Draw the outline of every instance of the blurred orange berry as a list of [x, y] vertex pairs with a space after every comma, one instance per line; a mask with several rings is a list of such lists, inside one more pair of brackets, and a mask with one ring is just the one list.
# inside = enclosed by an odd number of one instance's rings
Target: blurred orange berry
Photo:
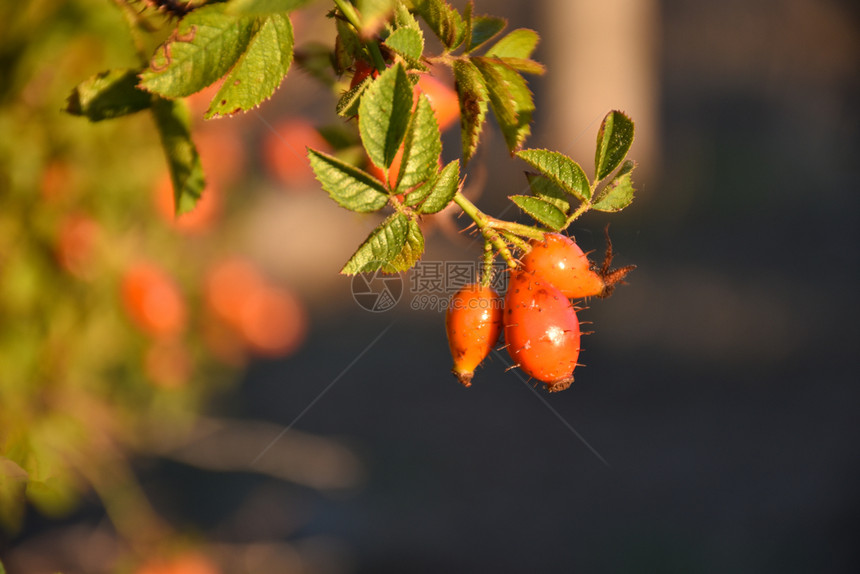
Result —
[[284, 289], [267, 286], [250, 293], [243, 305], [238, 326], [240, 332], [246, 342], [254, 353], [266, 356], [282, 356], [295, 351], [303, 341], [307, 330], [307, 321], [304, 309], [294, 294]]
[[452, 126], [460, 118], [460, 110], [458, 97], [454, 89], [432, 76], [426, 75], [421, 75], [414, 89], [414, 97], [416, 101], [419, 93], [423, 92], [427, 97], [434, 112], [441, 132]]
[[[306, 313], [301, 303], [293, 293], [283, 288], [270, 284], [251, 263], [240, 259], [232, 259], [219, 264], [210, 272], [206, 285], [206, 301], [218, 318], [235, 330], [239, 337], [249, 349], [260, 355], [273, 356], [285, 355], [295, 350], [303, 341], [307, 328]], [[212, 342], [219, 351], [224, 351], [228, 361], [236, 350], [229, 348], [230, 338], [214, 328]]]
[[82, 215], [69, 215], [61, 223], [57, 239], [56, 252], [59, 263], [66, 271], [80, 278], [86, 278], [91, 275], [94, 265], [94, 252], [100, 233], [100, 226], [95, 220], [88, 216]]
[[218, 317], [231, 324], [235, 325], [239, 323], [242, 306], [249, 293], [257, 291], [265, 286], [265, 280], [253, 264], [241, 259], [231, 259], [220, 262], [209, 272], [206, 283], [206, 299], [208, 304]]
[[308, 147], [330, 154], [332, 150], [328, 143], [309, 122], [301, 119], [289, 119], [275, 124], [273, 132], [268, 133], [263, 141], [263, 159], [268, 170], [276, 179], [290, 187], [308, 184], [314, 180], [314, 175], [307, 158], [307, 151]]
[[141, 330], [157, 337], [176, 335], [184, 329], [186, 321], [186, 311], [185, 302], [178, 288], [170, 276], [162, 269], [154, 264], [141, 262], [133, 265], [124, 273], [122, 280], [122, 298], [128, 316]]
[[161, 559], [154, 560], [146, 564], [137, 570], [135, 574], [221, 574], [221, 570], [209, 558], [202, 554], [188, 551], [167, 560]]

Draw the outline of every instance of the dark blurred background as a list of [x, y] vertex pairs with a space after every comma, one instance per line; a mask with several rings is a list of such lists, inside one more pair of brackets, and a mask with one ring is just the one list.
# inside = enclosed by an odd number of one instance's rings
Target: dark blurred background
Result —
[[[343, 213], [320, 192], [268, 198], [253, 222], [248, 244], [306, 299], [310, 321], [305, 343], [294, 355], [252, 362], [235, 387], [218, 395], [208, 410], [212, 418], [268, 422], [259, 440], [240, 447], [255, 464], [241, 472], [213, 472], [179, 461], [148, 457], [137, 464], [141, 482], [154, 507], [181, 528], [196, 532], [228, 555], [231, 548], [256, 548], [262, 571], [386, 572], [852, 572], [860, 568], [860, 432], [856, 411], [860, 401], [856, 363], [860, 292], [858, 167], [860, 40], [857, 6], [845, 0], [808, 0], [704, 3], [688, 0], [539, 1], [476, 0], [476, 10], [507, 17], [513, 27], [532, 27], [543, 36], [536, 58], [549, 66], [546, 76], [532, 80], [538, 109], [529, 146], [555, 148], [590, 166], [599, 119], [611, 108], [625, 109], [637, 121], [638, 199], [620, 215], [588, 214], [572, 228], [580, 244], [601, 254], [604, 227], [609, 221], [618, 264], [639, 266], [610, 299], [593, 301], [580, 318], [593, 322], [573, 387], [551, 396], [510, 371], [504, 353], [490, 358], [466, 390], [451, 375], [442, 312], [409, 308], [416, 295], [404, 275], [404, 294], [395, 309], [375, 314], [358, 307], [351, 295], [351, 281], [336, 272], [374, 221]], [[252, 471], [282, 454], [268, 442], [287, 426], [286, 443], [295, 431], [333, 441], [356, 459], [350, 480], [318, 488]], [[477, 204], [488, 213], [513, 215], [505, 196], [524, 191], [523, 163], [508, 159], [496, 126], [470, 170], [470, 178], [487, 180]], [[259, 109], [260, 119], [271, 124], [281, 109], [330, 121], [330, 101], [316, 102], [308, 82], [292, 89], [288, 81], [274, 102]], [[428, 235], [427, 261], [477, 261], [480, 245], [440, 230]], [[334, 232], [312, 242], [300, 238], [302, 221], [328, 214]], [[36, 519], [17, 546], [20, 553], [42, 533]], [[253, 116], [246, 120], [250, 137], [262, 137], [266, 129]], [[101, 511], [93, 505], [74, 519], [93, 522]], [[456, 153], [457, 135], [448, 133], [445, 154]]]

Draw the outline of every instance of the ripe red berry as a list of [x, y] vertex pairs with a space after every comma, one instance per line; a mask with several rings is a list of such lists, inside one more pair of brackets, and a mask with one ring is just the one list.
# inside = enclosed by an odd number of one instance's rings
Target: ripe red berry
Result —
[[593, 268], [592, 264], [576, 243], [567, 236], [556, 233], [546, 233], [543, 241], [531, 240], [532, 249], [520, 259], [524, 270], [533, 273], [554, 285], [568, 298], [580, 298], [600, 295], [605, 290], [605, 284], [602, 278]]
[[580, 326], [574, 307], [563, 293], [547, 280], [527, 271], [517, 270], [512, 273], [505, 299], [504, 322], [505, 338], [509, 354], [518, 366], [528, 375], [546, 383], [550, 392], [565, 390], [573, 381], [573, 374], [580, 351]]
[[607, 297], [611, 294], [616, 284], [620, 283], [635, 266], [626, 266], [619, 269], [610, 269], [613, 254], [607, 226], [606, 233], [607, 249], [604, 261], [599, 271], [571, 238], [557, 233], [546, 233], [543, 241], [531, 240], [532, 249], [521, 258], [523, 269], [545, 279], [554, 285], [568, 298]]
[[502, 327], [502, 298], [490, 287], [484, 287], [477, 284], [471, 284], [463, 287], [453, 296], [446, 314], [446, 329], [450, 348], [454, 362], [453, 372], [464, 386], [470, 386], [475, 368], [484, 360], [498, 340]]

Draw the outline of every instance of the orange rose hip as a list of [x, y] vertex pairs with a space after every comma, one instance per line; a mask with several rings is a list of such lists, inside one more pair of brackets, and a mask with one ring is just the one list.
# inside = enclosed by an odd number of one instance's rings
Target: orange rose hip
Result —
[[574, 307], [563, 293], [547, 280], [525, 270], [517, 270], [512, 273], [505, 300], [504, 321], [505, 339], [508, 351], [517, 366], [530, 376], [545, 383], [550, 392], [565, 390], [573, 381], [573, 374], [580, 352], [580, 326]]
[[502, 330], [503, 299], [489, 286], [484, 287], [477, 284], [471, 284], [463, 287], [451, 298], [450, 305], [446, 313], [446, 328], [450, 349], [454, 362], [452, 371], [461, 383], [466, 387], [470, 386], [475, 369], [486, 357], [496, 343]]

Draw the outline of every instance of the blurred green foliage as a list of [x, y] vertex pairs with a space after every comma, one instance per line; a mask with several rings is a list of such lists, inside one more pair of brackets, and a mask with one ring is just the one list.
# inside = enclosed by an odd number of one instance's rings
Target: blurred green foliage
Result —
[[[127, 316], [128, 295], [123, 299], [123, 275], [138, 261], [154, 261], [176, 285], [191, 325], [201, 325], [206, 319], [200, 309], [202, 267], [218, 252], [210, 238], [181, 234], [159, 214], [152, 192], [166, 165], [149, 111], [95, 124], [62, 112], [72, 87], [102, 70], [141, 65], [122, 7], [98, 0], [43, 0], [21, 4], [5, 2], [0, 8], [0, 215], [0, 527], [13, 534], [19, 527], [28, 502], [47, 515], [61, 515], [73, 509], [81, 495], [94, 487], [119, 528], [135, 519], [137, 525], [124, 533], [142, 537], [158, 520], [148, 521], [145, 500], [136, 494], [124, 453], [141, 439], [140, 429], [145, 420], [184, 425], [224, 371], [208, 360], [199, 327], [164, 336], [147, 331]], [[152, 13], [156, 26], [163, 16]]]

